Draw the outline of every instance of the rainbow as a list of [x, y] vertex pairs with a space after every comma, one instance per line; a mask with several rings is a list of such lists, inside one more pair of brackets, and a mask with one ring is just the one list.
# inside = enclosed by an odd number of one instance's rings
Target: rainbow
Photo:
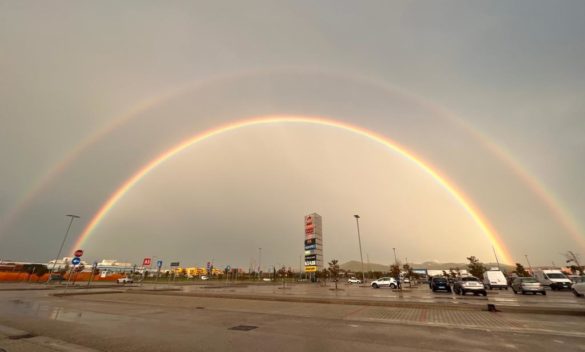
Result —
[[339, 77], [353, 81], [367, 84], [380, 89], [388, 94], [397, 94], [412, 101], [460, 127], [472, 136], [491, 153], [512, 170], [549, 210], [557, 223], [578, 243], [585, 249], [585, 234], [579, 223], [566, 205], [550, 190], [515, 159], [510, 152], [493, 142], [483, 133], [479, 131], [449, 111], [425, 101], [413, 94], [388, 85], [384, 82], [369, 77], [313, 68], [306, 68], [285, 67], [274, 69], [260, 69], [225, 75], [221, 75], [200, 81], [192, 81], [169, 90], [141, 102], [129, 110], [113, 119], [108, 125], [92, 134], [70, 152], [66, 157], [49, 169], [47, 173], [40, 177], [16, 203], [17, 204], [0, 217], [0, 236], [20, 215], [24, 210], [30, 206], [35, 198], [49, 187], [50, 183], [62, 173], [91, 146], [97, 143], [110, 133], [141, 114], [165, 102], [194, 88], [203, 89], [208, 83], [215, 83], [228, 82], [233, 79], [243, 78], [261, 74], [270, 74], [281, 71], [285, 73], [309, 73], [326, 77]]
[[295, 116], [260, 116], [229, 123], [200, 133], [181, 142], [157, 156], [136, 172], [115, 190], [92, 218], [78, 238], [74, 246], [76, 248], [83, 248], [86, 241], [107, 215], [114, 208], [118, 201], [146, 176], [152, 171], [171, 158], [197, 143], [230, 131], [253, 126], [281, 123], [303, 123], [337, 128], [358, 134], [387, 147], [413, 163], [428, 174], [452, 196], [465, 210], [481, 229], [490, 241], [501, 258], [507, 263], [513, 263], [511, 255], [500, 237], [481, 213], [463, 193], [459, 190], [444, 176], [439, 173], [435, 168], [392, 140], [384, 136], [363, 128], [343, 122], [321, 117]]

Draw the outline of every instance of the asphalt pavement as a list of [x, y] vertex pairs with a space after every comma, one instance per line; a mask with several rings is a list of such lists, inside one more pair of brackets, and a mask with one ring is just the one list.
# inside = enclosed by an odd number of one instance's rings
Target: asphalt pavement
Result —
[[[8, 351], [153, 351], [292, 351], [317, 350], [354, 351], [358, 350], [391, 351], [529, 351], [585, 351], [585, 316], [510, 312], [489, 312], [481, 310], [457, 309], [450, 305], [379, 306], [358, 303], [398, 300], [414, 302], [456, 300], [485, 303], [483, 297], [450, 297], [446, 294], [435, 295], [423, 287], [402, 292], [342, 285], [343, 291], [315, 285], [297, 285], [284, 289], [276, 285], [250, 285], [237, 287], [214, 284], [174, 287], [148, 287], [137, 285], [121, 287], [115, 290], [107, 287], [89, 290], [75, 289], [67, 293], [94, 293], [54, 296], [64, 290], [0, 290], [0, 325], [7, 329], [19, 329], [23, 338], [13, 339], [0, 328], [0, 347]], [[511, 291], [488, 294], [488, 299], [523, 305], [578, 307], [584, 300], [578, 300], [569, 292], [555, 292], [546, 296], [514, 296]], [[355, 299], [357, 303], [333, 302], [319, 303], [262, 299], [266, 296], [279, 297], [339, 297]], [[201, 292], [210, 295], [250, 295], [258, 298], [227, 297], [195, 296]]]

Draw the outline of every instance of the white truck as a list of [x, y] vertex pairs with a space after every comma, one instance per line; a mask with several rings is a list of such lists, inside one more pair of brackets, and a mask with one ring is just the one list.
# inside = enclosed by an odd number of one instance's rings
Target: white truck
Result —
[[566, 289], [570, 290], [572, 286], [572, 283], [570, 279], [558, 269], [545, 269], [541, 270], [534, 270], [534, 276], [543, 286], [547, 286], [554, 290], [561, 290]]
[[490, 290], [495, 289], [508, 289], [507, 281], [502, 271], [497, 268], [493, 268], [483, 273], [483, 282], [485, 287]]

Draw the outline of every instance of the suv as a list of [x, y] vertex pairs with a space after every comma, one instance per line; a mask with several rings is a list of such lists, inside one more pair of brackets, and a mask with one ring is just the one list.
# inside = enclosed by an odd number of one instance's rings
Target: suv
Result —
[[387, 286], [393, 289], [397, 288], [398, 286], [397, 280], [391, 277], [382, 277], [372, 282], [371, 285], [374, 288], [379, 288], [385, 286]]
[[348, 283], [351, 284], [360, 284], [362, 283], [360, 279], [357, 279], [356, 277], [352, 277], [348, 279]]
[[468, 292], [472, 292], [476, 295], [482, 294], [483, 296], [487, 296], [487, 293], [483, 284], [478, 278], [471, 276], [461, 277], [454, 283], [453, 290], [456, 294], [464, 295]]
[[444, 290], [449, 293], [453, 292], [452, 291], [451, 287], [448, 281], [448, 279], [440, 276], [436, 276], [438, 277], [432, 277], [430, 281], [429, 285], [432, 291], [435, 292], [439, 290]]

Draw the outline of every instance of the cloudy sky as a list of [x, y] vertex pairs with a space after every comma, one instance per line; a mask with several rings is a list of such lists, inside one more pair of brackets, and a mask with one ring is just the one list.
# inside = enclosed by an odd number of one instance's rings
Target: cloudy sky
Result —
[[[568, 249], [585, 255], [585, 187], [581, 177], [585, 172], [585, 4], [581, 1], [433, 1], [332, 1], [116, 2], [0, 1], [0, 161], [0, 259], [43, 261], [55, 257], [68, 224], [67, 214], [77, 214], [63, 252], [66, 256], [101, 206], [128, 178], [162, 152], [203, 131], [256, 116], [319, 116], [367, 129], [396, 142], [449, 181], [472, 204], [500, 238], [509, 260], [524, 262], [527, 253], [533, 265], [561, 264]], [[459, 200], [419, 165], [397, 152], [352, 131], [316, 124], [278, 122], [233, 130], [196, 143], [151, 171], [113, 206], [83, 244], [87, 260], [110, 258], [135, 262], [148, 255], [198, 266], [212, 259], [218, 264], [247, 267], [258, 262], [258, 248], [262, 248], [262, 265], [297, 265], [303, 250], [303, 216], [314, 211], [323, 216], [326, 259], [359, 260], [354, 214], [360, 214], [364, 257], [375, 263], [392, 263], [394, 247], [400, 259], [417, 262], [429, 260], [462, 262], [469, 254], [493, 262], [492, 242]]]

